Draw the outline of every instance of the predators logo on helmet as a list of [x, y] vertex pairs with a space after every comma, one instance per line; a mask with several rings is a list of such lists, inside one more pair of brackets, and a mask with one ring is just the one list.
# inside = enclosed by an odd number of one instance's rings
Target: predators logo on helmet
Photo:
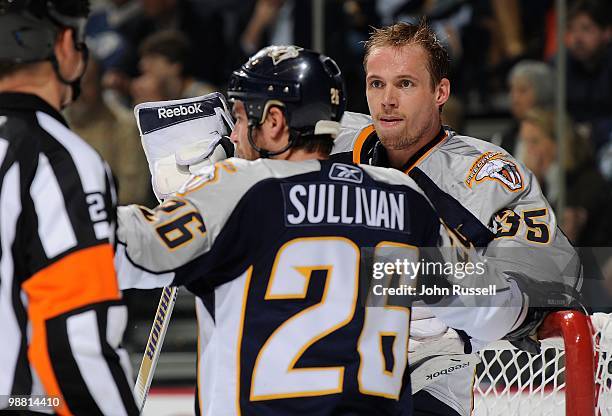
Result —
[[292, 46], [271, 46], [266, 49], [268, 54], [272, 59], [274, 65], [276, 65], [283, 61], [287, 59], [293, 58], [297, 58], [299, 56], [299, 52], [303, 50], [303, 48], [298, 47], [290, 45]]

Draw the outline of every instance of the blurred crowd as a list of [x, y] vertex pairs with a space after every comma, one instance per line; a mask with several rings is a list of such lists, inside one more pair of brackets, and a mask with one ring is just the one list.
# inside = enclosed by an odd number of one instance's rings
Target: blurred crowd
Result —
[[[347, 82], [348, 110], [368, 113], [364, 90], [363, 45], [372, 28], [398, 21], [416, 22], [426, 17], [450, 52], [452, 63], [451, 81], [453, 98], [444, 108], [444, 121], [461, 134], [467, 120], [490, 117], [507, 118], [509, 127], [490, 137], [480, 137], [501, 145], [534, 172], [552, 205], [557, 202], [562, 185], [559, 172], [565, 170], [566, 210], [558, 217], [563, 230], [577, 246], [611, 246], [612, 230], [612, 21], [609, 0], [568, 0], [568, 16], [565, 43], [567, 47], [567, 111], [563, 136], [567, 157], [559, 161], [556, 138], [555, 75], [557, 42], [555, 0], [323, 0], [324, 16], [324, 52], [338, 61]], [[318, 2], [305, 0], [97, 0], [87, 27], [87, 38], [92, 56], [84, 82], [82, 99], [67, 114], [75, 129], [109, 160], [118, 181], [120, 203], [153, 204], [147, 165], [140, 144], [132, 111], [134, 105], [145, 101], [177, 99], [224, 90], [230, 73], [255, 51], [268, 44], [295, 44], [308, 48], [313, 46], [313, 9]]]

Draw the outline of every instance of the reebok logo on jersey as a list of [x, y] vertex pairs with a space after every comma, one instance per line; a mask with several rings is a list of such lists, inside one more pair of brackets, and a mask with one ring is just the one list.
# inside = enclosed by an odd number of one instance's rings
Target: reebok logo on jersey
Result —
[[488, 179], [497, 181], [509, 190], [513, 192], [517, 191], [523, 188], [523, 180], [517, 166], [513, 161], [509, 160], [500, 152], [486, 152], [477, 159], [472, 165], [465, 180], [465, 184], [471, 189], [475, 181], [477, 183]]
[[357, 167], [345, 164], [338, 163], [334, 163], [331, 168], [329, 174], [329, 178], [334, 180], [357, 183], [362, 183], [363, 179], [363, 171]]
[[158, 108], [158, 119], [167, 118], [172, 118], [178, 116], [192, 115], [198, 113], [203, 113], [202, 107], [202, 103], [194, 103], [194, 104], [186, 106], [181, 105], [177, 107], [165, 108]]

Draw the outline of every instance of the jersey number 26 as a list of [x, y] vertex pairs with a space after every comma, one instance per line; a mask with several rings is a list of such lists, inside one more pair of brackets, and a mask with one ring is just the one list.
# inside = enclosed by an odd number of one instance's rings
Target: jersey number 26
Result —
[[[288, 398], [318, 396], [343, 392], [344, 366], [295, 368], [295, 364], [309, 347], [322, 338], [346, 325], [353, 319], [357, 303], [359, 276], [360, 249], [351, 240], [340, 237], [312, 237], [291, 240], [282, 246], [276, 256], [265, 295], [266, 300], [287, 299], [305, 299], [308, 288], [310, 276], [313, 270], [326, 270], [327, 274], [324, 291], [320, 302], [297, 313], [278, 327], [265, 342], [258, 354], [252, 374], [250, 400], [255, 401]], [[395, 399], [399, 398], [403, 376], [407, 362], [407, 350], [410, 313], [409, 308], [393, 307], [366, 307], [363, 327], [357, 344], [360, 360], [357, 382], [361, 393]], [[391, 370], [387, 368], [382, 346], [382, 337], [392, 337], [393, 364]]]

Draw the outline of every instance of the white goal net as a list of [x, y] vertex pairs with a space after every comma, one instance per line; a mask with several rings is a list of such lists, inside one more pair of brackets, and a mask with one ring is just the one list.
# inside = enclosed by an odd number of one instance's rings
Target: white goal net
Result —
[[[475, 387], [474, 416], [488, 415], [511, 416], [517, 415], [542, 416], [564, 415], [571, 416], [612, 416], [612, 314], [595, 314], [589, 317], [592, 329], [575, 320], [572, 314], [558, 313], [554, 320], [546, 320], [549, 326], [565, 326], [562, 336], [543, 339], [541, 354], [534, 355], [518, 350], [505, 341], [496, 342], [480, 353], [482, 361], [478, 366]], [[548, 328], [550, 333], [558, 333], [561, 328]], [[592, 336], [592, 342], [585, 342], [587, 336]]]

